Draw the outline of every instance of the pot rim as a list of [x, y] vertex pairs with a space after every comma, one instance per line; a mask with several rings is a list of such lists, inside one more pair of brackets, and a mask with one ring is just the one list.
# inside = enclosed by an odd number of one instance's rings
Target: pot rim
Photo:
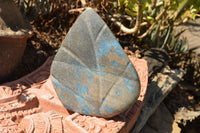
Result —
[[23, 30], [19, 30], [15, 32], [11, 30], [0, 30], [0, 38], [3, 37], [19, 38], [25, 38], [23, 37], [30, 38], [31, 37], [33, 32], [31, 31], [25, 30], [21, 31]]

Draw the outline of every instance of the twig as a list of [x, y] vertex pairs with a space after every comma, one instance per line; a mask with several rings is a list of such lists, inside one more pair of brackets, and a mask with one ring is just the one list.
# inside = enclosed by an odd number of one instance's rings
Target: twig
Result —
[[155, 8], [159, 7], [164, 5], [163, 1], [160, 2], [155, 5]]
[[30, 7], [28, 3], [28, 2], [25, 1], [27, 0], [23, 0], [27, 7], [28, 10]]
[[70, 10], [71, 0], [67, 0], [67, 8], [69, 11], [69, 8]]
[[154, 23], [150, 26], [148, 30], [140, 36], [137, 37], [140, 38], [145, 38], [143, 37], [147, 36], [148, 33], [153, 29], [154, 25], [158, 22], [160, 18], [164, 15], [171, 4], [170, 2], [164, 9], [155, 19]]
[[133, 20], [132, 17], [131, 17], [127, 15], [115, 14], [113, 14], [113, 17], [118, 18], [125, 18], [127, 20], [132, 21]]
[[71, 9], [68, 11], [71, 15], [72, 14], [76, 12], [81, 13], [86, 9], [84, 8], [78, 8], [76, 9]]
[[167, 20], [171, 20], [170, 14], [168, 14], [162, 22], [162, 25], [164, 25]]
[[78, 8], [78, 4], [80, 0], [77, 0], [76, 3], [76, 8]]
[[189, 5], [189, 1], [187, 1], [180, 10], [177, 10], [179, 11], [175, 13], [174, 22], [182, 13], [183, 15], [183, 12], [185, 8], [185, 7]]
[[[117, 18], [123, 18], [129, 21], [133, 21], [133, 18], [127, 15], [117, 14], [113, 14], [112, 17]], [[142, 22], [140, 25], [140, 27], [148, 25], [148, 22]], [[111, 17], [110, 16], [110, 18], [111, 18]], [[117, 20], [116, 19], [116, 21], [117, 21]]]
[[200, 14], [196, 14], [196, 17], [200, 17]]
[[100, 3], [105, 12], [108, 13], [108, 12], [104, 5], [105, 5], [105, 0]]
[[178, 22], [174, 22], [176, 23], [173, 25], [177, 26], [181, 24], [183, 24], [187, 23], [190, 19], [190, 17], [188, 16], [182, 20]]
[[126, 27], [121, 23], [114, 18], [113, 17], [109, 19], [115, 23], [113, 24], [115, 24], [120, 27], [120, 29], [124, 32], [128, 34], [137, 34], [138, 31], [141, 23], [142, 11], [142, 5], [140, 4], [138, 4], [138, 9], [136, 23], [134, 27], [134, 28], [129, 29], [129, 28]]
[[142, 27], [148, 25], [148, 22], [142, 22], [140, 25], [140, 27]]
[[171, 25], [168, 24], [166, 25], [162, 25], [160, 28], [161, 32], [162, 31], [166, 29]]
[[151, 0], [151, 9], [153, 10], [156, 6], [157, 0]]
[[84, 0], [80, 0], [83, 8], [84, 7], [86, 6], [86, 1]]
[[120, 7], [121, 5], [120, 4], [120, 0], [117, 0], [117, 6]]

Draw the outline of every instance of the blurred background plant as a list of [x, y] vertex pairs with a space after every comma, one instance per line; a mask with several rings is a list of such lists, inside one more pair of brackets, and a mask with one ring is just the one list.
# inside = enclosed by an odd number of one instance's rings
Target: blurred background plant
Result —
[[[69, 29], [80, 13], [84, 11], [88, 7], [92, 7], [105, 21], [119, 40], [120, 44], [131, 54], [135, 54], [140, 53], [135, 50], [139, 48], [143, 49], [147, 49], [155, 47], [165, 49], [172, 58], [172, 62], [171, 66], [178, 67], [182, 66], [182, 68], [187, 67], [182, 65], [175, 65], [182, 60], [185, 60], [186, 55], [188, 55], [188, 43], [186, 38], [181, 38], [180, 36], [183, 31], [177, 32], [176, 27], [181, 24], [183, 24], [200, 16], [198, 13], [200, 12], [200, 0], [14, 0], [20, 9], [23, 15], [30, 20], [34, 30], [33, 38], [30, 43], [41, 53], [47, 56], [54, 54], [59, 47], [62, 41], [65, 37]], [[195, 78], [200, 86], [199, 75]], [[194, 68], [198, 74], [200, 70], [200, 67]]]
[[[177, 25], [185, 23], [190, 20], [195, 20], [197, 14], [200, 10], [200, 0], [191, 0], [119, 0], [116, 2], [113, 1], [115, 8], [116, 6], [117, 12], [121, 14], [117, 16], [115, 12], [113, 15], [110, 15], [110, 19], [118, 26], [119, 26], [121, 31], [126, 34], [131, 34], [142, 41], [142, 45], [146, 45], [148, 47], [156, 47], [163, 48], [172, 54], [178, 55], [178, 54], [186, 52], [188, 46], [186, 38], [178, 39], [181, 33], [176, 33], [174, 29]], [[124, 18], [130, 22], [124, 21], [123, 17]]]
[[[19, 6], [23, 14], [30, 19], [37, 21], [38, 17], [43, 18], [47, 17], [51, 18], [48, 23], [54, 24], [56, 23], [58, 11], [62, 9], [62, 13], [59, 13], [61, 18], [66, 17], [66, 15], [71, 14], [79, 13], [83, 11], [86, 6], [92, 6], [97, 9], [98, 12], [104, 16], [109, 20], [119, 27], [119, 35], [125, 35], [130, 34], [141, 42], [143, 46], [150, 47], [155, 47], [164, 48], [172, 54], [176, 54], [185, 53], [187, 50], [187, 40], [184, 38], [179, 40], [179, 34], [174, 31], [175, 26], [180, 24], [185, 23], [190, 20], [195, 20], [197, 14], [200, 10], [200, 0], [116, 0], [53, 0], [16, 0], [17, 5]], [[61, 25], [57, 26], [57, 32], [63, 31], [64, 27]], [[70, 20], [74, 20], [74, 18], [70, 16]], [[42, 22], [43, 25], [46, 22]]]

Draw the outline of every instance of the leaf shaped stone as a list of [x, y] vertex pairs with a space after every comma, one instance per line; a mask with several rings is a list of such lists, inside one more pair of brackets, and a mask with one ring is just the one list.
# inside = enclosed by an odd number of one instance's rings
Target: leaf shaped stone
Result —
[[83, 114], [103, 117], [107, 118], [112, 117], [126, 110], [137, 101], [139, 95], [140, 89], [140, 83], [138, 75], [134, 67], [116, 39], [104, 21], [100, 18], [98, 14], [90, 8], [82, 13], [73, 25], [67, 35], [56, 55], [51, 67], [51, 78], [54, 85], [57, 93], [61, 101], [66, 108], [73, 111]]

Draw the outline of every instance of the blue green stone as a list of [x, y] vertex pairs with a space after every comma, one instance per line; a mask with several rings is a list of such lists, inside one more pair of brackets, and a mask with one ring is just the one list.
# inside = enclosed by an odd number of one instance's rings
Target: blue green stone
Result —
[[108, 27], [105, 23], [99, 16], [99, 15], [90, 8], [81, 14], [74, 24], [71, 28], [56, 55], [51, 67], [51, 78], [55, 87], [55, 89], [61, 101], [66, 108], [72, 111], [87, 115], [98, 116], [107, 118], [112, 117], [124, 111], [134, 104], [137, 100], [139, 95], [140, 89], [140, 83], [137, 72], [127, 56]]

